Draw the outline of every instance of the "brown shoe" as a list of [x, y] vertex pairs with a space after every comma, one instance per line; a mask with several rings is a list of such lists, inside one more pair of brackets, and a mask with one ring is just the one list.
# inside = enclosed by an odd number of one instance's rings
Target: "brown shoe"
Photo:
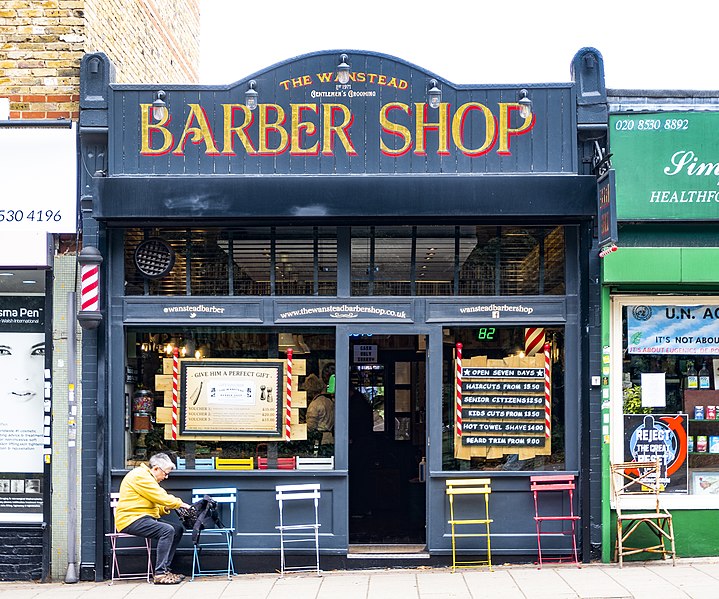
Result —
[[167, 573], [156, 574], [153, 580], [154, 584], [178, 584], [181, 582], [181, 578], [177, 575], [173, 574], [169, 572], [165, 572]]

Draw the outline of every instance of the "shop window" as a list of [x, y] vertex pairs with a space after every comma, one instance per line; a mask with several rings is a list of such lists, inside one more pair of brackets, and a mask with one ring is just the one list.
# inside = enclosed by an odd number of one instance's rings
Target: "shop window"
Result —
[[[334, 371], [335, 333], [316, 329], [279, 331], [198, 327], [181, 329], [127, 329], [125, 397], [113, 396], [112, 401], [124, 401], [126, 438], [124, 466], [130, 468], [159, 450], [172, 454], [180, 468], [211, 469], [256, 468], [297, 468], [299, 458], [327, 458], [328, 465], [334, 458], [334, 413], [326, 410], [334, 405], [334, 389], [327, 386]], [[287, 348], [293, 348], [293, 381], [290, 414], [290, 440], [285, 439], [287, 410], [286, 383]], [[176, 414], [178, 438], [172, 439], [173, 405], [173, 352], [176, 347], [178, 351], [178, 406]], [[308, 408], [319, 395], [325, 413], [316, 428], [310, 425], [318, 419], [307, 418]]]
[[563, 227], [463, 226], [441, 226], [351, 227], [352, 295], [389, 296], [543, 295], [562, 295], [565, 290], [564, 280], [565, 261]]
[[[332, 296], [337, 294], [337, 254], [336, 229], [331, 227], [248, 227], [231, 229], [210, 228], [201, 230], [160, 228], [154, 229], [125, 229], [125, 265], [126, 295], [159, 295], [258, 296], [277, 295]], [[137, 258], [137, 249], [146, 239], [159, 239], [168, 245], [173, 253], [174, 264], [169, 272], [162, 271], [161, 276], [147, 276]]]
[[[563, 470], [565, 466], [564, 331], [555, 328], [475, 326], [443, 329], [443, 470], [541, 471], [546, 470]], [[550, 394], [545, 393], [545, 373], [550, 377]], [[457, 357], [461, 360], [461, 380], [458, 381]], [[456, 393], [459, 385], [461, 396]]]
[[644, 301], [633, 299], [622, 306], [621, 423], [623, 430], [622, 447], [615, 446], [613, 456], [624, 461], [652, 461], [658, 458], [662, 464], [662, 483], [666, 493], [719, 497], [719, 359], [719, 306], [701, 298], [674, 303], [658, 298], [648, 298]]

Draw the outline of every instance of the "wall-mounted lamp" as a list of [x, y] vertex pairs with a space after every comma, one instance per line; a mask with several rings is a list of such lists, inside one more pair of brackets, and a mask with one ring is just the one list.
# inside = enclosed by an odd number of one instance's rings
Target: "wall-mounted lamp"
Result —
[[165, 92], [162, 90], [158, 90], [155, 94], [155, 98], [152, 104], [152, 116], [155, 121], [162, 121], [166, 119], [167, 115], [167, 106], [164, 100], [166, 96]]
[[427, 95], [428, 99], [428, 103], [431, 108], [435, 109], [439, 107], [441, 102], [442, 96], [442, 91], [438, 86], [438, 82], [434, 79], [430, 79], [428, 85]]
[[255, 88], [257, 84], [255, 80], [250, 80], [248, 84], [248, 88], [245, 94], [245, 104], [247, 108], [251, 111], [255, 110], [258, 105], [258, 93]]
[[337, 81], [341, 84], [347, 84], [350, 80], [350, 66], [348, 62], [348, 58], [347, 54], [341, 54], [339, 63], [337, 67]]
[[521, 117], [526, 119], [532, 115], [533, 105], [532, 100], [528, 96], [528, 91], [525, 89], [521, 89], [518, 94], [519, 113]]
[[81, 269], [81, 309], [77, 315], [78, 321], [83, 329], [94, 329], [98, 327], [102, 320], [99, 301], [100, 297], [100, 264], [104, 261], [98, 249], [91, 246], [85, 246], [78, 255], [77, 259]]

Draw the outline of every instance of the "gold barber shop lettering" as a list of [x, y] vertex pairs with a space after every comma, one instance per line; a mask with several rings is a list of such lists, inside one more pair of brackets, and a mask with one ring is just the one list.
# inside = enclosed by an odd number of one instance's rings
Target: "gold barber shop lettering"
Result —
[[[187, 142], [202, 148], [207, 156], [235, 156], [239, 150], [250, 156], [277, 156], [287, 152], [294, 156], [334, 156], [338, 145], [347, 156], [359, 155], [352, 140], [353, 113], [344, 103], [323, 103], [291, 103], [288, 109], [278, 104], [259, 104], [256, 111], [251, 111], [243, 104], [221, 104], [221, 124], [211, 122], [204, 108], [198, 104], [188, 104], [183, 128], [178, 137], [171, 126], [172, 116], [169, 111], [158, 121], [153, 120], [151, 104], [140, 104], [140, 154], [146, 156], [185, 155]], [[484, 104], [473, 102], [462, 103], [453, 113], [450, 103], [441, 103], [438, 109], [430, 111], [426, 103], [417, 102], [413, 106], [399, 102], [391, 102], [379, 107], [379, 149], [385, 156], [398, 157], [410, 152], [423, 157], [430, 151], [440, 155], [449, 155], [454, 148], [468, 157], [479, 157], [493, 150], [499, 155], [511, 155], [512, 138], [530, 133], [535, 123], [535, 116], [520, 118], [518, 103], [499, 103], [494, 111]], [[362, 131], [356, 133], [357, 139], [366, 139]]]

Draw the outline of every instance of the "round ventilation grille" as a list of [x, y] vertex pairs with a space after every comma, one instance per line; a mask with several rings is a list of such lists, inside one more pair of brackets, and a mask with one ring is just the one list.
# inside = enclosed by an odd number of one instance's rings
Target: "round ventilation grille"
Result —
[[164, 276], [172, 270], [175, 260], [175, 253], [171, 246], [163, 240], [151, 238], [144, 241], [139, 244], [136, 249], [134, 255], [135, 264], [140, 273], [149, 278], [159, 278]]

